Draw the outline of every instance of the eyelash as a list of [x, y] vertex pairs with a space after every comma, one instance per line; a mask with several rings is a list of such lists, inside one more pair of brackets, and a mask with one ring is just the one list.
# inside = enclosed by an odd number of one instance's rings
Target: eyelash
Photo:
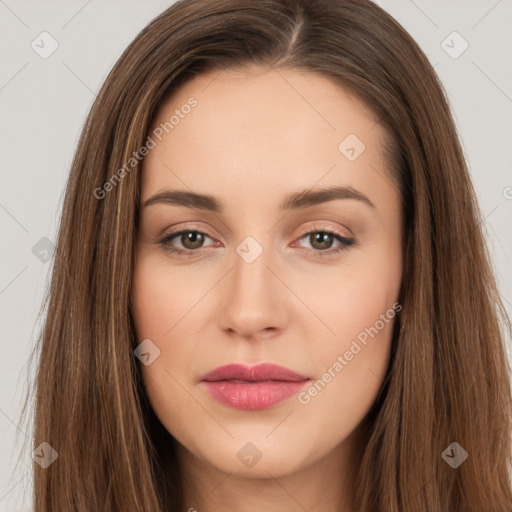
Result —
[[[334, 236], [341, 244], [335, 249], [328, 249], [323, 251], [311, 249], [313, 252], [317, 253], [316, 257], [328, 257], [336, 255], [344, 251], [350, 246], [355, 245], [355, 240], [344, 236], [330, 227], [324, 226], [314, 226], [313, 228], [301, 234], [297, 240], [300, 240], [308, 235], [319, 233], [324, 233]], [[191, 257], [193, 253], [198, 252], [199, 249], [191, 250], [187, 250], [174, 247], [170, 245], [170, 241], [180, 235], [187, 233], [198, 233], [212, 239], [207, 233], [198, 229], [190, 228], [188, 229], [183, 229], [169, 234], [157, 242], [166, 251], [180, 256]]]

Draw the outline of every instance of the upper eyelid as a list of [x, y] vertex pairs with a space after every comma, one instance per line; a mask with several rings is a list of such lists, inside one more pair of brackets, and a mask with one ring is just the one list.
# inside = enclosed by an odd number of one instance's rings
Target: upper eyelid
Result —
[[[338, 234], [343, 237], [348, 238], [352, 235], [348, 234], [345, 234], [340, 230], [333, 227], [321, 224], [316, 224], [305, 229], [301, 231], [301, 236], [308, 234], [312, 232], [325, 231], [329, 231], [334, 234]], [[164, 238], [172, 237], [185, 232], [198, 232], [210, 237], [211, 238], [215, 238], [210, 235], [206, 229], [199, 227], [192, 226], [188, 227], [186, 227], [175, 229], [177, 230], [167, 233], [163, 233], [161, 236]]]

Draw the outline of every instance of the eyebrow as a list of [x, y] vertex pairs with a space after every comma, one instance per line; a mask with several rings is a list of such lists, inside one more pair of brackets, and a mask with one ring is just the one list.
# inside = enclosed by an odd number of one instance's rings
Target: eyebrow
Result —
[[[280, 206], [280, 211], [303, 209], [334, 200], [350, 199], [357, 200], [375, 209], [375, 206], [368, 197], [352, 187], [337, 186], [314, 190], [308, 189], [289, 195]], [[222, 205], [217, 199], [210, 195], [196, 193], [187, 191], [177, 190], [166, 190], [154, 195], [145, 201], [143, 208], [156, 204], [166, 204], [175, 205], [221, 213], [223, 209]]]

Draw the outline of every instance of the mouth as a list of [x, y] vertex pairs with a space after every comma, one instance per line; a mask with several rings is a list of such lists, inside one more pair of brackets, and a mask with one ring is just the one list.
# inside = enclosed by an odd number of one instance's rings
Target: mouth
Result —
[[247, 410], [258, 410], [270, 408], [298, 393], [310, 379], [309, 377], [299, 374], [287, 368], [270, 363], [264, 363], [254, 366], [247, 366], [239, 364], [232, 364], [219, 367], [208, 373], [201, 378], [202, 383], [213, 398], [223, 404], [233, 408]]

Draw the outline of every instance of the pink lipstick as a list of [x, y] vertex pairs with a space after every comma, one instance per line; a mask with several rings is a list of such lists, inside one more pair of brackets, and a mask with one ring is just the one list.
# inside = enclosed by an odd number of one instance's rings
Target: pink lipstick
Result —
[[220, 402], [234, 408], [249, 410], [258, 410], [270, 408], [299, 392], [311, 378], [301, 375], [284, 367], [270, 363], [262, 363], [254, 366], [247, 366], [240, 364], [230, 364], [216, 368], [202, 377], [201, 381], [212, 396]]

